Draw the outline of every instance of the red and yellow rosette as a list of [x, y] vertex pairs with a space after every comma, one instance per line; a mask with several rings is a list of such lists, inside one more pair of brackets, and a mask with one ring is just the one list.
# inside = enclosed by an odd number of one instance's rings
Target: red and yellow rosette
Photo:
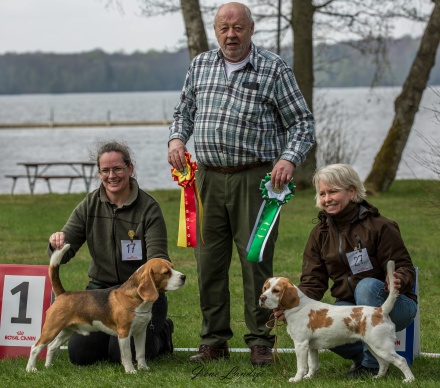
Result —
[[191, 154], [186, 152], [186, 165], [182, 173], [174, 168], [171, 169], [171, 173], [175, 181], [182, 187], [180, 209], [178, 239], [177, 246], [184, 247], [194, 247], [197, 245], [196, 222], [197, 213], [196, 200], [199, 206], [199, 211], [200, 223], [203, 216], [203, 210], [199, 194], [195, 182], [195, 173], [197, 170], [197, 162], [191, 162]]

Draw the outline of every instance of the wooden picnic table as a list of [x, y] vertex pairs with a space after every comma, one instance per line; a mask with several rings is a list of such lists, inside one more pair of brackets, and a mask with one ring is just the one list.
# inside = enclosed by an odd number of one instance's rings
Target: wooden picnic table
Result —
[[[74, 179], [82, 179], [84, 182], [86, 191], [89, 192], [92, 180], [94, 176], [95, 164], [94, 162], [86, 161], [47, 161], [45, 162], [20, 162], [16, 164], [25, 167], [26, 174], [10, 174], [5, 176], [13, 179], [11, 194], [13, 194], [17, 180], [24, 177], [28, 181], [31, 194], [33, 194], [37, 180], [42, 179], [46, 181], [50, 194], [52, 191], [50, 181], [53, 179], [70, 179], [68, 191], [69, 193]], [[67, 166], [72, 173], [68, 174], [64, 173], [54, 172], [53, 169], [55, 166], [60, 167]], [[52, 174], [50, 170], [52, 168]]]

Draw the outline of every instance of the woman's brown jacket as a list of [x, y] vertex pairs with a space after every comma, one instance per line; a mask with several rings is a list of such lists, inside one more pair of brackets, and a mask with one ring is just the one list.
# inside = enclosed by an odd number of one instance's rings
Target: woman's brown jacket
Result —
[[[413, 292], [415, 277], [415, 270], [410, 256], [405, 246], [397, 223], [380, 215], [378, 209], [364, 201], [360, 204], [350, 202], [340, 213], [334, 215], [321, 211], [318, 215], [319, 222], [311, 231], [303, 256], [303, 264], [301, 280], [299, 287], [306, 295], [315, 300], [321, 300], [331, 281], [331, 295], [338, 300], [354, 302], [354, 291], [359, 281], [365, 278], [375, 278], [385, 282], [387, 262], [391, 260], [395, 260], [396, 272], [400, 275], [401, 281], [400, 294], [404, 294], [417, 301], [417, 297]], [[360, 248], [366, 248], [369, 257], [373, 268], [367, 271], [353, 274], [346, 254]]]

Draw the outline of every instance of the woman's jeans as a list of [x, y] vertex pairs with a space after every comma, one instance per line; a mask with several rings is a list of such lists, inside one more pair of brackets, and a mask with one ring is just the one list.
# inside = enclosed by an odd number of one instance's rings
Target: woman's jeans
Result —
[[[367, 278], [360, 281], [357, 286], [354, 295], [356, 303], [352, 303], [343, 301], [337, 301], [334, 305], [363, 305], [376, 307], [380, 307], [388, 297], [388, 293], [385, 289], [385, 284], [377, 279], [371, 278]], [[389, 316], [396, 327], [396, 332], [401, 331], [411, 324], [415, 317], [417, 312], [417, 303], [413, 300], [404, 295], [399, 295]], [[377, 361], [367, 349], [363, 341], [353, 343], [339, 346], [330, 350], [344, 358], [352, 360], [357, 363], [361, 362], [363, 366], [371, 368], [378, 368], [379, 366]]]

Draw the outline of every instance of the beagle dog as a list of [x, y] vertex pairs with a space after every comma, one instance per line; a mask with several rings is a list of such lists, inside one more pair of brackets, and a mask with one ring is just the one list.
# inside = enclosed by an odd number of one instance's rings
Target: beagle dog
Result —
[[26, 372], [36, 372], [36, 362], [38, 354], [48, 345], [45, 367], [51, 366], [54, 355], [60, 346], [64, 343], [76, 332], [87, 336], [90, 332], [101, 331], [118, 337], [122, 363], [126, 373], [136, 373], [132, 360], [132, 355], [130, 345], [130, 336], [134, 337], [135, 350], [138, 369], [149, 369], [146, 363], [145, 356], [146, 327], [152, 316], [151, 312], [153, 303], [158, 297], [160, 292], [176, 290], [184, 285], [187, 276], [173, 269], [173, 265], [167, 260], [155, 258], [149, 260], [132, 274], [130, 278], [118, 288], [77, 291], [66, 292], [61, 283], [59, 275], [60, 262], [65, 252], [69, 249], [71, 245], [67, 244], [60, 250], [54, 251], [50, 260], [49, 275], [56, 298], [54, 302], [47, 311], [45, 321], [40, 338], [31, 348], [30, 355], [26, 368]]
[[287, 326], [287, 331], [294, 341], [297, 360], [297, 372], [295, 376], [289, 379], [289, 382], [298, 382], [305, 378], [312, 378], [319, 369], [318, 349], [328, 349], [348, 343], [363, 341], [379, 363], [379, 371], [375, 378], [384, 377], [390, 362], [401, 370], [405, 376], [404, 383], [413, 381], [414, 377], [405, 359], [397, 354], [395, 350], [395, 326], [389, 316], [399, 292], [394, 287], [394, 279], [393, 274], [395, 266], [393, 261], [388, 261], [387, 268], [390, 291], [388, 297], [382, 306], [377, 308], [368, 306], [335, 306], [310, 299], [286, 278], [282, 277], [268, 278], [263, 287], [263, 292], [259, 299], [259, 306], [269, 309], [283, 308]]

